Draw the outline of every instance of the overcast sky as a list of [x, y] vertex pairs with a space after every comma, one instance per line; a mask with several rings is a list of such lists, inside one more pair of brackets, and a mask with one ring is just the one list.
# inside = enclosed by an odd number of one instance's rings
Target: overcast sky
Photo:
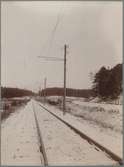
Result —
[[118, 63], [122, 63], [122, 2], [107, 2], [65, 1], [39, 1], [19, 2], [13, 1], [7, 2], [2, 2], [2, 26], [1, 24], [2, 32], [2, 86], [8, 86], [26, 88], [34, 90], [38, 90], [40, 86], [43, 87], [43, 79], [47, 77], [47, 87], [58, 86], [63, 87], [63, 62], [49, 62], [37, 57], [40, 56], [63, 57], [64, 53], [64, 43], [69, 45], [67, 56], [67, 87], [84, 89], [85, 88], [91, 88], [90, 72], [96, 72], [101, 66], [112, 67]]

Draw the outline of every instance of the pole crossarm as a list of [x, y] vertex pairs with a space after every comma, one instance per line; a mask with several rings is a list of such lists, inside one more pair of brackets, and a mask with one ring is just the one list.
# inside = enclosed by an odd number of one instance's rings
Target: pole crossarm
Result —
[[38, 56], [38, 58], [42, 58], [46, 60], [47, 61], [64, 61], [64, 59], [63, 58], [53, 57], [40, 56]]

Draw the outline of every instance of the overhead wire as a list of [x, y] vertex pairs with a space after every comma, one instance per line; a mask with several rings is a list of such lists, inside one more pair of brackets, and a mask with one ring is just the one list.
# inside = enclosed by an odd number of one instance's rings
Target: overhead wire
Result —
[[62, 10], [63, 6], [62, 5], [58, 13], [56, 22], [51, 33], [51, 36], [49, 40], [49, 37], [46, 43], [48, 46], [47, 53], [46, 54], [46, 58], [49, 53], [53, 45], [53, 42], [55, 38], [55, 36], [58, 26], [59, 25], [61, 20], [63, 16]]

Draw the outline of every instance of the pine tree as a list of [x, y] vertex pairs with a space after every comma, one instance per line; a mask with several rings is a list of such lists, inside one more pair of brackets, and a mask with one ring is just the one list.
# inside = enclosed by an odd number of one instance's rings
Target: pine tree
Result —
[[106, 98], [108, 96], [107, 85], [109, 78], [110, 74], [109, 69], [108, 71], [105, 67], [101, 67], [101, 68], [96, 74], [94, 80], [94, 85], [93, 89], [94, 89], [96, 95], [102, 98]]
[[119, 64], [114, 67], [115, 68], [109, 69], [104, 68], [106, 67], [101, 67], [99, 71], [95, 74], [93, 82], [93, 89], [94, 95], [99, 97], [103, 99], [108, 98], [115, 99], [119, 96], [122, 91], [122, 64]]
[[109, 93], [109, 97], [112, 99], [116, 99], [120, 94], [122, 91], [122, 64], [119, 64], [117, 65], [113, 68], [111, 69], [111, 73], [108, 84], [107, 85]]

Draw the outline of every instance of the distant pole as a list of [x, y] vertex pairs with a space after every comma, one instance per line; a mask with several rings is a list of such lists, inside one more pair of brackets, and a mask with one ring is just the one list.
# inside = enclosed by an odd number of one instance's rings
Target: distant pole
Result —
[[63, 116], [65, 114], [66, 110], [66, 54], [67, 50], [67, 46], [65, 43], [64, 48], [64, 88], [63, 101]]
[[44, 78], [44, 105], [46, 102], [46, 86], [47, 78]]
[[41, 87], [39, 85], [39, 96], [41, 96]]

